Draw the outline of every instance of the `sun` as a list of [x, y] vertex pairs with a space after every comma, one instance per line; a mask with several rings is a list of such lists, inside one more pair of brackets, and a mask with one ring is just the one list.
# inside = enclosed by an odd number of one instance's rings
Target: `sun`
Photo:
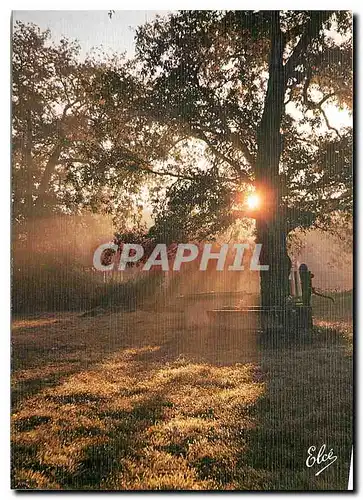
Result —
[[255, 193], [247, 196], [247, 200], [246, 200], [248, 208], [251, 210], [255, 210], [259, 208], [260, 206], [260, 197], [256, 194]]

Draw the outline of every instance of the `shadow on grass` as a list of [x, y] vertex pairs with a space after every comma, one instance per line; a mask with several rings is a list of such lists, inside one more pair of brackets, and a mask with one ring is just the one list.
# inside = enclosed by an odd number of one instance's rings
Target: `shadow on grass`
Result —
[[11, 397], [13, 410], [20, 406], [23, 399], [61, 383], [67, 377], [89, 369], [109, 355], [122, 349], [133, 347], [138, 348], [145, 344], [148, 332], [154, 344], [162, 345], [166, 337], [171, 333], [175, 315], [171, 321], [168, 314], [154, 313], [157, 321], [154, 325], [150, 326], [150, 313], [143, 313], [124, 312], [116, 314], [108, 314], [95, 318], [81, 318], [78, 314], [72, 313], [46, 314], [26, 319], [22, 317], [14, 317], [12, 329], [12, 390]]
[[[101, 484], [111, 474], [122, 472], [122, 461], [125, 457], [136, 460], [145, 445], [143, 431], [162, 417], [164, 404], [159, 395], [148, 399], [131, 411], [123, 411], [113, 412], [109, 411], [99, 412], [98, 417], [105, 420], [110, 419], [117, 422], [111, 432], [103, 432], [97, 427], [86, 427], [82, 426], [73, 429], [69, 432], [64, 432], [63, 439], [68, 440], [71, 433], [73, 440], [82, 437], [98, 436], [105, 438], [104, 442], [85, 446], [82, 453], [82, 457], [77, 464], [77, 468], [70, 471], [68, 467], [59, 465], [47, 466], [39, 460], [39, 447], [15, 446], [13, 450], [14, 460], [14, 469], [23, 469], [27, 465], [34, 471], [39, 473], [50, 479], [48, 485], [57, 484], [56, 489], [87, 490], [97, 490], [102, 488]], [[27, 489], [32, 486], [29, 480], [23, 483], [19, 482], [16, 487]], [[69, 395], [69, 401], [76, 401], [78, 395]], [[97, 403], [102, 405], [102, 400]]]
[[165, 363], [157, 362], [141, 363], [140, 358], [145, 350], [158, 351], [153, 347], [124, 351], [110, 358], [91, 371], [75, 375], [59, 387], [38, 394], [14, 416], [13, 475], [13, 487], [28, 489], [117, 490], [148, 489], [195, 490], [232, 489], [237, 477], [236, 463], [246, 444], [241, 438], [242, 430], [254, 425], [250, 410], [263, 392], [264, 386], [255, 374], [259, 371], [254, 365], [216, 366], [179, 359]]
[[[330, 327], [328, 323], [323, 326], [315, 326], [313, 333], [310, 337], [286, 344], [262, 346], [262, 368], [266, 373], [267, 391], [255, 406], [259, 417], [259, 425], [248, 433], [248, 451], [244, 459], [255, 470], [270, 473], [267, 489], [282, 490], [346, 490], [348, 482], [351, 447], [353, 443], [352, 429], [353, 407], [353, 376], [350, 349], [344, 328]], [[314, 476], [324, 465], [308, 468], [305, 463], [308, 455], [307, 451], [310, 446], [315, 446], [317, 451], [325, 444], [328, 451], [332, 448], [339, 459], [319, 475]]]
[[[14, 416], [12, 484], [14, 488], [77, 490], [193, 490], [346, 489], [351, 442], [352, 376], [349, 352], [336, 328], [320, 325], [310, 338], [262, 342], [259, 347], [262, 368], [243, 358], [240, 336], [233, 332], [213, 331], [184, 328], [174, 315], [161, 315], [152, 323], [148, 312], [121, 317], [115, 316], [74, 322], [72, 328], [51, 331], [41, 331], [34, 340], [34, 347], [45, 345], [49, 357], [39, 366], [30, 358], [16, 373], [29, 382], [38, 369], [46, 373], [72, 365], [71, 360], [79, 356], [80, 340], [87, 339], [82, 362], [66, 377], [23, 400]], [[338, 461], [317, 477], [305, 465], [308, 447], [314, 445], [319, 448], [324, 443], [338, 455]], [[56, 344], [60, 353], [62, 343], [67, 343], [66, 358], [57, 364], [49, 346]], [[78, 346], [76, 354], [72, 346]]]

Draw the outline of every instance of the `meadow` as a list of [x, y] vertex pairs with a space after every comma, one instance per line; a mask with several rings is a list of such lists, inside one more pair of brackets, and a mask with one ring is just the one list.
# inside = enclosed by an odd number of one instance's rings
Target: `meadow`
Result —
[[[314, 298], [315, 325], [312, 336], [300, 339], [288, 334], [277, 339], [253, 337], [254, 352], [244, 350], [245, 340], [240, 332], [217, 332], [207, 324], [188, 323], [182, 311], [142, 309], [128, 312], [117, 310], [93, 316], [81, 316], [77, 311], [14, 315], [12, 329], [12, 487], [17, 489], [98, 490], [343, 490], [347, 488], [352, 437], [353, 374], [352, 369], [352, 293], [335, 294], [335, 304], [320, 298]], [[323, 443], [337, 455], [337, 461], [316, 477], [319, 467], [306, 468], [307, 449], [314, 444], [318, 450]]]

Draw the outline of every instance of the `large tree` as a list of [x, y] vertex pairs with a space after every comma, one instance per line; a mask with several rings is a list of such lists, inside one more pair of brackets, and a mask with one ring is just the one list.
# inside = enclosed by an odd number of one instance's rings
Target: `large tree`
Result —
[[[43, 31], [35, 25], [17, 22], [13, 29], [12, 76], [12, 157], [13, 161], [12, 176], [13, 216], [15, 224], [23, 229], [24, 224], [42, 217], [57, 214], [79, 214], [87, 211], [108, 213], [125, 222], [131, 215], [138, 216], [138, 209], [135, 202], [147, 174], [143, 175], [142, 164], [135, 170], [135, 161], [141, 152], [154, 158], [159, 157], [161, 148], [156, 134], [147, 133], [147, 119], [136, 114], [137, 102], [143, 93], [142, 86], [133, 75], [132, 64], [121, 55], [107, 55], [99, 51], [82, 58], [79, 43], [62, 38], [59, 43], [52, 42], [50, 30]], [[112, 94], [115, 67], [117, 71], [118, 89], [127, 89], [116, 96]]]
[[[284, 305], [288, 291], [288, 273], [287, 236], [291, 230], [316, 224], [325, 228], [332, 214], [341, 217], [352, 210], [352, 168], [351, 159], [352, 137], [350, 128], [334, 128], [329, 121], [327, 105], [351, 107], [352, 79], [351, 16], [348, 12], [313, 11], [181, 11], [141, 26], [137, 33], [137, 55], [147, 92], [143, 112], [160, 124], [174, 127], [174, 136], [202, 141], [207, 146], [206, 153], [212, 159], [210, 168], [191, 179], [180, 179], [172, 186], [166, 207], [173, 216], [181, 212], [175, 207], [182, 206], [187, 220], [217, 208], [230, 223], [236, 193], [252, 185], [263, 202], [256, 216], [256, 240], [263, 245], [262, 264], [269, 264], [269, 272], [261, 273], [262, 305]], [[161, 217], [164, 227], [168, 216]]]

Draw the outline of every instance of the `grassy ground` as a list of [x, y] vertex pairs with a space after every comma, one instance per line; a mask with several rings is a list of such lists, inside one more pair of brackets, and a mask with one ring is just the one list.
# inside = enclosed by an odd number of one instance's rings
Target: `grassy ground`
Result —
[[[195, 490], [346, 489], [352, 437], [351, 295], [339, 295], [335, 305], [319, 298], [314, 303], [317, 319], [312, 338], [303, 340], [258, 343], [254, 337], [243, 338], [235, 332], [211, 332], [206, 325], [190, 325], [180, 313], [142, 311], [87, 317], [63, 313], [13, 319], [13, 412], [12, 421], [13, 487], [25, 489], [190, 489]], [[314, 444], [318, 449], [324, 443], [338, 455], [337, 461], [318, 476], [319, 467], [306, 468], [307, 449]]]

